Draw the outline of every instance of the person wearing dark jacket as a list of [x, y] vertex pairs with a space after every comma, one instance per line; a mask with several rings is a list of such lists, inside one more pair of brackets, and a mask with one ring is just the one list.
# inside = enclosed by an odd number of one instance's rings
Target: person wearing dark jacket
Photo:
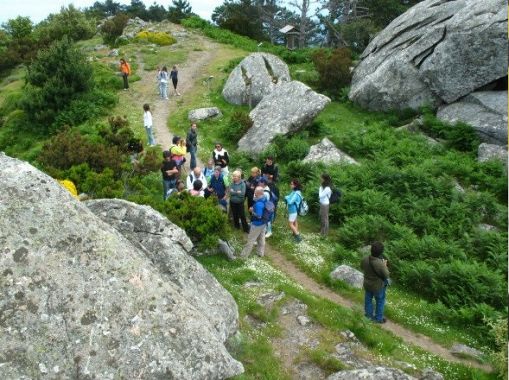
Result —
[[[371, 255], [364, 257], [361, 262], [361, 268], [364, 274], [364, 278], [363, 287], [365, 291], [365, 303], [364, 308], [366, 317], [378, 323], [385, 323], [386, 321], [383, 315], [384, 311], [386, 292], [386, 287], [389, 281], [389, 271], [387, 267], [387, 260], [384, 259], [383, 255], [384, 247], [381, 242], [375, 241], [371, 246]], [[373, 312], [373, 298], [375, 298], [376, 306], [374, 315]]]
[[266, 177], [270, 182], [276, 183], [278, 179], [278, 168], [274, 161], [274, 157], [270, 156], [268, 158], [267, 156], [265, 163], [262, 168], [261, 170], [262, 176]]
[[198, 146], [197, 137], [197, 124], [193, 122], [187, 135], [186, 141], [187, 143], [187, 150], [190, 154], [191, 155], [190, 162], [190, 169], [193, 170], [197, 166], [196, 162], [197, 144]]

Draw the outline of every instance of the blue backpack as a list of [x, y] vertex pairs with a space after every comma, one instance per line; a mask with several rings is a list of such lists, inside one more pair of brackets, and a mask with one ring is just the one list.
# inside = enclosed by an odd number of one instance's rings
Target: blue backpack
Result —
[[266, 223], [272, 220], [272, 218], [274, 214], [275, 207], [274, 203], [270, 200], [265, 200], [264, 205], [262, 220]]

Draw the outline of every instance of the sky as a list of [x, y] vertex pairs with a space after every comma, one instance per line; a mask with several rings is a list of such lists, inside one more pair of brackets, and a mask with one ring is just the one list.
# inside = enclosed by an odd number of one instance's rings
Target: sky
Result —
[[[51, 13], [58, 13], [62, 6], [66, 6], [73, 3], [75, 7], [82, 8], [91, 6], [97, 0], [0, 0], [0, 23], [3, 23], [10, 19], [20, 16], [28, 16], [36, 24], [44, 19]], [[197, 14], [202, 18], [210, 20], [211, 15], [214, 8], [222, 4], [224, 0], [187, 0], [192, 7], [192, 11]], [[171, 4], [171, 0], [156, 0], [155, 2], [162, 5], [166, 8]], [[142, 0], [148, 8], [155, 0]], [[116, 2], [123, 4], [130, 4], [130, 0], [116, 0]]]

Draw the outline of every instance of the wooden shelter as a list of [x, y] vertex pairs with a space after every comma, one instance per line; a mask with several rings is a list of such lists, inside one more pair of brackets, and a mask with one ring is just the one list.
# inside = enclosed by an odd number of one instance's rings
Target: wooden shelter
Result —
[[286, 43], [286, 45], [288, 49], [293, 50], [299, 48], [299, 31], [292, 25], [287, 25], [278, 31], [285, 35]]

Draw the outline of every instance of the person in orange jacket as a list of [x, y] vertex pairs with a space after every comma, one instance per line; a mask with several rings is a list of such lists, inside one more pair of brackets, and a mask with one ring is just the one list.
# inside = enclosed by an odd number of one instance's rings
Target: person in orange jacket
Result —
[[124, 86], [124, 90], [127, 91], [129, 87], [128, 81], [128, 77], [131, 73], [131, 69], [129, 64], [128, 64], [124, 58], [123, 58], [121, 59], [120, 60], [120, 70], [122, 74]]

